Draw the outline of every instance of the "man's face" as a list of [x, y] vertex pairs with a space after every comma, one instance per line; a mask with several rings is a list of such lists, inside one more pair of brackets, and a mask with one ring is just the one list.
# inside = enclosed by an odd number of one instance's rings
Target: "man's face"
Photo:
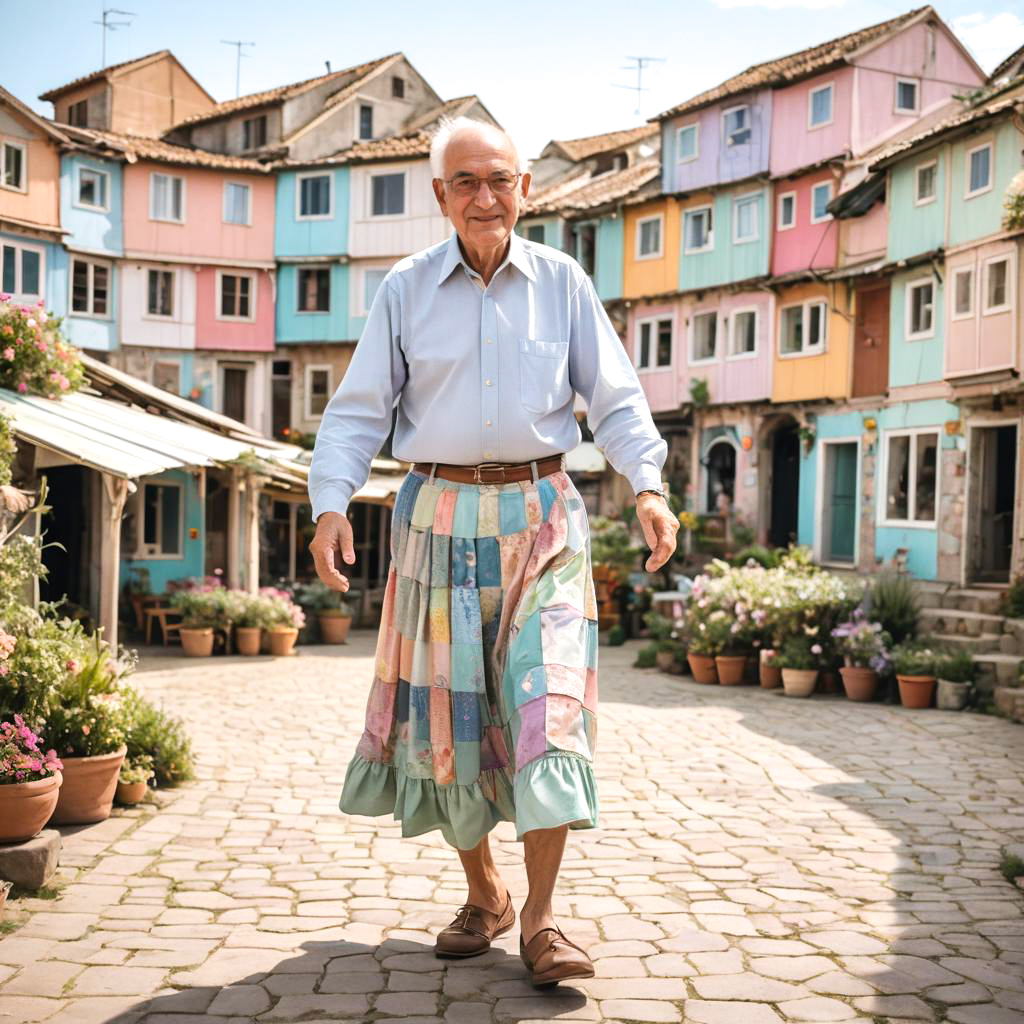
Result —
[[466, 176], [485, 178], [498, 174], [513, 177], [517, 174], [516, 159], [511, 145], [500, 132], [466, 132], [458, 133], [450, 142], [445, 153], [444, 177], [450, 184], [434, 178], [433, 187], [441, 210], [450, 220], [464, 245], [474, 250], [490, 250], [504, 245], [517, 221], [529, 188], [530, 175], [525, 173], [511, 193], [494, 193], [486, 181], [482, 181], [474, 196], [459, 196], [454, 192], [455, 179]]

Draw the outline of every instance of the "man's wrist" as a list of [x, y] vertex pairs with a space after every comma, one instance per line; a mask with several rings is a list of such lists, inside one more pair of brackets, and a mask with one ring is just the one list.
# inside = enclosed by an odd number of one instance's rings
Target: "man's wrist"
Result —
[[653, 494], [658, 496], [667, 502], [667, 495], [661, 488], [644, 488], [635, 493], [638, 500], [643, 494]]

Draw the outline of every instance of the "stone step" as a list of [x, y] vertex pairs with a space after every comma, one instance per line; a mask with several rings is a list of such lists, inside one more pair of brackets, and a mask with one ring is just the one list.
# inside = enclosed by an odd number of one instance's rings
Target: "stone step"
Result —
[[942, 601], [943, 607], [998, 615], [1003, 593], [1003, 589], [973, 588], [957, 588], [947, 591], [943, 596]]
[[932, 631], [947, 634], [955, 633], [978, 636], [984, 633], [993, 634], [1000, 634], [1006, 631], [1006, 619], [998, 615], [952, 608], [932, 607], [921, 608], [920, 617], [922, 624]]
[[989, 652], [983, 652], [972, 655], [978, 671], [978, 684], [981, 689], [991, 691], [996, 685], [1005, 686], [1017, 686], [1020, 682], [1021, 665], [1024, 661], [1024, 657], [1012, 654]]
[[981, 654], [986, 653], [1006, 653], [1013, 654], [1017, 653], [1013, 637], [1004, 637], [1014, 644], [1014, 651], [1004, 651], [1000, 642], [1004, 639], [1003, 635], [985, 633], [978, 635], [931, 633], [929, 639], [935, 642], [947, 645], [952, 647], [967, 648], [973, 653]]

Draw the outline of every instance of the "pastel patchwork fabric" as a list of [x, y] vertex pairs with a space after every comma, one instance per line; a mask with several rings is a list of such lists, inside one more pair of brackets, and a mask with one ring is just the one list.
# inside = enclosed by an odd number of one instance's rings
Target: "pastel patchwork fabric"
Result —
[[519, 839], [529, 830], [567, 824], [576, 829], [597, 826], [598, 800], [593, 768], [597, 704], [597, 611], [591, 570], [589, 527], [583, 501], [568, 475], [561, 471], [532, 481], [496, 485], [456, 483], [411, 471], [399, 489], [392, 519], [391, 559], [364, 732], [347, 772], [339, 807], [348, 814], [393, 815], [407, 837], [439, 828], [451, 846], [472, 849], [500, 820], [515, 821]]

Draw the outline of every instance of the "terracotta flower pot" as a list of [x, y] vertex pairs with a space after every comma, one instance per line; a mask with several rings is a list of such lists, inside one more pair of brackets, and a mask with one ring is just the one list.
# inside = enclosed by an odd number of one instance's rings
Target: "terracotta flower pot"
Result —
[[342, 615], [339, 611], [318, 612], [318, 623], [323, 644], [346, 644], [352, 620], [351, 615]]
[[127, 806], [134, 806], [143, 800], [149, 787], [145, 781], [132, 783], [126, 783], [119, 780], [116, 787], [116, 799], [119, 804]]
[[195, 657], [207, 657], [212, 655], [214, 642], [214, 631], [211, 627], [201, 628], [191, 628], [181, 627], [180, 635], [183, 652], [186, 656]]
[[962, 710], [967, 704], [971, 684], [967, 682], [956, 682], [937, 678], [936, 705], [939, 709], [950, 710]]
[[782, 684], [782, 678], [781, 669], [776, 666], [771, 666], [762, 661], [759, 667], [759, 682], [761, 687], [767, 689], [779, 688]]
[[286, 656], [292, 654], [298, 634], [298, 629], [294, 627], [276, 627], [267, 631], [270, 645], [270, 653], [275, 656]]
[[21, 842], [32, 838], [39, 833], [50, 817], [57, 803], [59, 791], [62, 781], [62, 773], [58, 772], [47, 778], [20, 783], [0, 785], [0, 843]]
[[63, 757], [63, 779], [55, 809], [49, 823], [53, 825], [80, 824], [89, 824], [104, 820], [110, 815], [119, 773], [128, 748], [123, 744], [119, 749], [111, 753], [86, 757]]
[[699, 683], [718, 684], [718, 676], [715, 657], [710, 655], [689, 653], [688, 660], [694, 680]]
[[744, 680], [744, 674], [747, 660], [746, 655], [730, 656], [720, 655], [715, 658], [718, 680], [721, 685], [734, 685], [741, 684]]
[[865, 667], [846, 666], [839, 669], [847, 699], [858, 701], [871, 701], [874, 697], [878, 680], [877, 673], [873, 669]]
[[669, 672], [671, 668], [674, 658], [674, 653], [670, 650], [664, 651], [660, 650], [656, 652], [655, 659], [657, 668], [663, 672]]
[[904, 707], [917, 709], [926, 708], [930, 706], [937, 679], [933, 676], [921, 676], [897, 675], [898, 684], [901, 702]]
[[786, 696], [801, 697], [808, 697], [813, 693], [818, 675], [818, 670], [806, 670], [783, 668], [781, 672], [784, 691]]
[[260, 654], [261, 635], [262, 631], [260, 627], [236, 627], [234, 632], [238, 654], [248, 656], [255, 656]]

